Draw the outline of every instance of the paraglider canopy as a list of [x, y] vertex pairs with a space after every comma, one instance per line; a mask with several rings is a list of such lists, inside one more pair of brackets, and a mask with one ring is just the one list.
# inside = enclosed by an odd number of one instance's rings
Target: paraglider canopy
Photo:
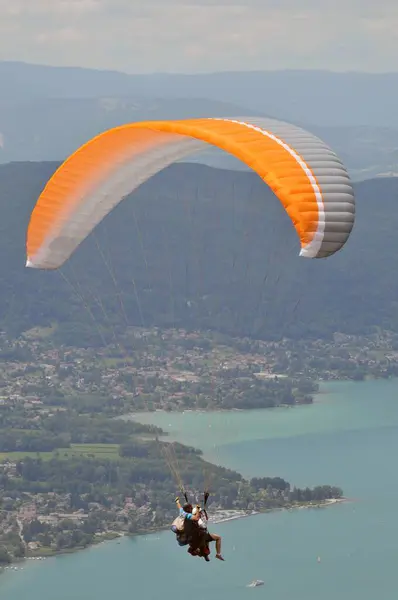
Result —
[[27, 268], [54, 269], [60, 267], [103, 218], [126, 196], [155, 174], [177, 160], [204, 149], [206, 144], [211, 144], [233, 155], [252, 168], [273, 191], [286, 210], [298, 235], [301, 246], [300, 256], [311, 258], [324, 258], [340, 250], [347, 240], [353, 227], [355, 210], [354, 194], [347, 170], [332, 150], [312, 134], [292, 125], [272, 119], [258, 118], [214, 119], [202, 118], [176, 121], [160, 121], [131, 123], [107, 131], [94, 138], [81, 147], [64, 162], [49, 180], [32, 213], [27, 235]]

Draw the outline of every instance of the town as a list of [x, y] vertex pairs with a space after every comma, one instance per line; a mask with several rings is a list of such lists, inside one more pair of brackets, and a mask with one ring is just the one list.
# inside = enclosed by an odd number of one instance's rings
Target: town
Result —
[[[234, 338], [211, 332], [188, 332], [184, 330], [165, 330], [131, 327], [124, 335], [124, 339], [116, 344], [105, 348], [89, 348], [55, 347], [48, 332], [44, 330], [31, 330], [17, 340], [9, 340], [3, 332], [0, 342], [0, 407], [20, 405], [36, 415], [49, 413], [56, 398], [57, 411], [72, 397], [105, 396], [106, 411], [122, 414], [138, 411], [160, 409], [164, 410], [238, 408], [259, 408], [311, 400], [311, 393], [316, 392], [318, 380], [343, 379], [361, 380], [367, 377], [388, 377], [398, 374], [398, 335], [391, 333], [357, 336], [335, 334], [333, 340], [296, 341], [292, 340], [268, 341]], [[270, 397], [271, 382], [276, 382], [290, 390], [295, 389], [294, 393]]]

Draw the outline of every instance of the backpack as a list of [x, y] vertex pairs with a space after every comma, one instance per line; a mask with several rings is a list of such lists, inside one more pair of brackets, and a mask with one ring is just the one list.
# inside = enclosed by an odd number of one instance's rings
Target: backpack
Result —
[[182, 533], [184, 530], [184, 524], [185, 520], [184, 516], [180, 515], [176, 517], [176, 518], [173, 522], [171, 528], [174, 533]]

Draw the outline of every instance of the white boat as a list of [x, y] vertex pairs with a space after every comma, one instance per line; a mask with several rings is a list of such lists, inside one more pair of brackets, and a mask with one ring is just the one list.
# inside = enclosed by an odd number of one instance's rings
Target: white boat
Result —
[[264, 585], [264, 581], [260, 580], [253, 580], [252, 582], [247, 585], [247, 587], [252, 588], [252, 587], [256, 587]]

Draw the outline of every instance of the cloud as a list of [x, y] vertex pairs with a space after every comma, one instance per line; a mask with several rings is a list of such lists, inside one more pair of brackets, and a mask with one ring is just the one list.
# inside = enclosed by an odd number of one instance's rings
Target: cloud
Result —
[[39, 33], [36, 37], [36, 41], [41, 44], [47, 47], [48, 45], [57, 46], [71, 43], [80, 42], [84, 42], [84, 37], [81, 32], [75, 29], [69, 27], [65, 27], [57, 30]]
[[0, 0], [0, 11], [3, 17], [12, 16], [16, 16], [28, 19], [33, 16], [68, 16], [81, 15], [94, 12], [101, 10], [102, 6], [107, 5], [98, 0], [36, 0], [33, 2], [29, 0], [14, 0], [10, 2], [7, 0]]
[[395, 70], [398, 47], [398, 3], [394, 0], [337, 0], [326, 4], [320, 0], [207, 0], [13, 0], [0, 0], [0, 59], [117, 69], [135, 73], [159, 71], [187, 72], [295, 68], [324, 68], [338, 70], [382, 71]]

